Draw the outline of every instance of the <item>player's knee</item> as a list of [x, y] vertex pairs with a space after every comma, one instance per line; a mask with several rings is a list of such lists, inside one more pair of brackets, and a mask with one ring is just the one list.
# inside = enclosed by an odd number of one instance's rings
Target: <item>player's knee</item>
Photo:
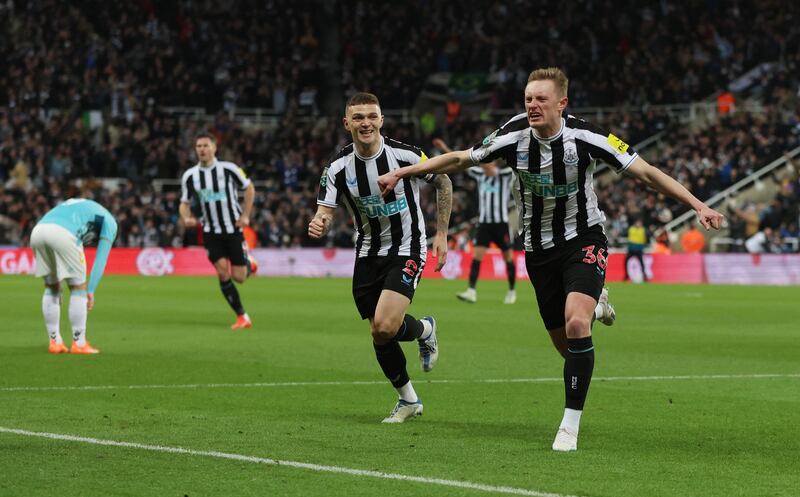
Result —
[[238, 272], [234, 272], [231, 276], [233, 280], [237, 283], [241, 284], [245, 282], [247, 278], [246, 273], [242, 272], [241, 274]]
[[384, 343], [392, 340], [395, 336], [400, 326], [401, 322], [399, 322], [395, 319], [381, 317], [373, 319], [373, 323], [371, 332], [375, 343]]
[[566, 333], [568, 337], [573, 338], [588, 336], [591, 329], [591, 318], [583, 316], [571, 316], [566, 322]]

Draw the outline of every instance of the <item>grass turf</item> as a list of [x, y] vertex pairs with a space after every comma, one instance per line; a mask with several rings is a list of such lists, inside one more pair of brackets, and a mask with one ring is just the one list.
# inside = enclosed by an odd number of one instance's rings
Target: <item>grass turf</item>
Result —
[[[402, 425], [380, 425], [396, 398], [375, 362], [367, 325], [359, 320], [351, 298], [349, 280], [254, 279], [239, 289], [256, 327], [235, 333], [228, 328], [233, 318], [212, 277], [156, 278], [105, 276], [89, 319], [89, 340], [103, 352], [97, 356], [48, 355], [40, 308], [42, 283], [31, 277], [1, 277], [0, 427], [302, 462], [590, 497], [687, 496], [795, 496], [800, 484], [797, 456], [800, 420], [799, 288], [762, 287], [611, 285], [611, 298], [619, 312], [616, 326], [595, 328], [596, 365], [577, 453], [557, 454], [549, 449], [563, 410], [562, 363], [542, 328], [529, 283], [520, 280], [517, 305], [503, 306], [504, 283], [480, 281], [478, 304], [464, 304], [453, 298], [464, 282], [424, 280], [409, 311], [417, 317], [434, 314], [440, 326], [441, 360], [432, 374], [421, 373], [412, 343], [405, 345], [411, 377], [425, 405], [424, 417]], [[0, 495], [124, 495], [139, 496], [262, 495], [433, 496], [488, 495], [492, 492], [213, 458], [0, 433]], [[61, 332], [70, 343], [64, 304]], [[58, 387], [115, 386], [107, 389], [50, 389]], [[332, 382], [336, 384], [284, 384], [293, 382]]]

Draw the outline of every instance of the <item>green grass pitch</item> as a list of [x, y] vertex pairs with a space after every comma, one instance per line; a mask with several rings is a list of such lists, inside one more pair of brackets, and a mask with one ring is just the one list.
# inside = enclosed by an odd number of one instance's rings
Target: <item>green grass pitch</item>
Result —
[[[503, 306], [504, 282], [479, 282], [477, 305], [463, 304], [454, 298], [465, 282], [423, 280], [409, 312], [418, 317], [433, 313], [440, 325], [440, 364], [429, 374], [421, 373], [413, 344], [404, 345], [413, 382], [426, 407], [423, 417], [401, 425], [380, 425], [397, 398], [375, 361], [367, 324], [360, 321], [351, 298], [349, 279], [253, 279], [239, 289], [256, 327], [232, 332], [233, 317], [212, 277], [104, 277], [89, 319], [88, 339], [103, 352], [97, 356], [49, 355], [41, 314], [42, 282], [30, 276], [1, 276], [0, 283], [0, 496], [435, 496], [539, 495], [601, 497], [800, 496], [800, 288], [654, 285], [611, 285], [611, 299], [619, 312], [616, 326], [595, 326], [596, 365], [576, 454], [555, 453], [549, 450], [563, 410], [562, 362], [543, 331], [529, 282], [518, 281], [518, 304]], [[363, 470], [417, 477], [406, 481], [346, 470]], [[66, 303], [62, 309], [62, 333], [70, 343]], [[133, 443], [141, 446], [103, 445], [98, 440]], [[263, 464], [269, 460], [317, 465]], [[180, 454], [170, 447], [198, 451]], [[224, 459], [215, 452], [238, 455]]]

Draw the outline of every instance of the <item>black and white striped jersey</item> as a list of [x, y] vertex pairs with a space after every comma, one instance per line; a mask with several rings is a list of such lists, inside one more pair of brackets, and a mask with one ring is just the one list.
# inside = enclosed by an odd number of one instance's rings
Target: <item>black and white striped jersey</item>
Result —
[[356, 252], [358, 257], [399, 255], [425, 258], [427, 250], [425, 223], [420, 205], [419, 181], [432, 182], [435, 175], [430, 174], [423, 177], [403, 178], [389, 194], [382, 197], [377, 181], [378, 177], [393, 170], [425, 161], [427, 157], [420, 149], [382, 136], [381, 149], [373, 157], [360, 157], [352, 143], [343, 148], [323, 171], [320, 181], [318, 204], [332, 208], [344, 203], [350, 213], [357, 231]]
[[238, 191], [246, 189], [251, 183], [242, 169], [232, 162], [215, 160], [211, 165], [203, 167], [199, 163], [185, 171], [181, 180], [181, 202], [190, 203], [194, 197], [199, 201], [202, 212], [203, 231], [207, 233], [224, 234], [231, 234], [241, 231], [235, 224], [243, 211], [238, 198]]
[[511, 168], [498, 168], [496, 174], [492, 176], [487, 175], [481, 166], [474, 166], [467, 169], [467, 174], [477, 181], [479, 201], [479, 223], [508, 223], [509, 200], [511, 196], [511, 185], [514, 173]]
[[636, 152], [619, 138], [583, 120], [570, 116], [561, 119], [561, 128], [557, 134], [548, 138], [540, 138], [528, 124], [526, 114], [522, 113], [513, 118], [470, 150], [472, 160], [477, 163], [502, 159], [513, 169], [517, 176], [515, 193], [526, 251], [540, 250], [558, 246], [584, 232], [590, 227], [604, 222], [605, 216], [598, 206], [597, 198], [593, 188], [593, 174], [598, 160], [605, 162], [618, 173], [627, 169], [637, 156]]

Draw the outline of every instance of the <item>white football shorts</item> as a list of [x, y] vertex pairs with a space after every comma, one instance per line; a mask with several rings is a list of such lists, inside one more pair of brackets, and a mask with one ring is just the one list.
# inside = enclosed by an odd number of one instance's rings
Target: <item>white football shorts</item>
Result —
[[34, 274], [38, 277], [44, 277], [47, 284], [54, 284], [63, 280], [67, 280], [68, 284], [72, 286], [83, 284], [86, 280], [86, 263], [84, 251], [77, 241], [76, 237], [65, 228], [57, 224], [37, 224], [32, 230], [30, 244], [35, 256], [36, 270]]

